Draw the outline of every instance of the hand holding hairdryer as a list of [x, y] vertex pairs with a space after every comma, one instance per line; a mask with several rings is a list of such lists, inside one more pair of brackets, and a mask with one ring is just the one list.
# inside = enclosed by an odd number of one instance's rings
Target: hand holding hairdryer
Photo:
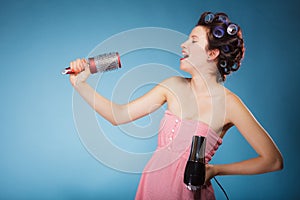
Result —
[[189, 159], [188, 159], [185, 170], [184, 177], [184, 182], [189, 190], [195, 190], [200, 189], [203, 184], [204, 186], [205, 180], [206, 171], [205, 162], [205, 154], [206, 138], [201, 136], [193, 136], [192, 142]]

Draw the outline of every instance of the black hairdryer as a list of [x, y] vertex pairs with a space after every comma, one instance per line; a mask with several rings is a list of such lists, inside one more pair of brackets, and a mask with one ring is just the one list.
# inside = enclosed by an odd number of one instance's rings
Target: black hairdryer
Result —
[[189, 190], [195, 190], [199, 189], [203, 184], [204, 186], [206, 170], [205, 165], [205, 154], [206, 138], [201, 136], [193, 136], [192, 142], [189, 159], [188, 159], [185, 170], [184, 175], [184, 182]]

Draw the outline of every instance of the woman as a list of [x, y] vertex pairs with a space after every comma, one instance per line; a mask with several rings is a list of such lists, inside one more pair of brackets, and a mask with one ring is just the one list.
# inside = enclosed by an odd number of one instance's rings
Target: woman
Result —
[[[241, 30], [239, 26], [231, 22], [226, 14], [206, 12], [202, 14], [197, 24], [190, 34], [189, 38], [181, 45], [183, 57], [180, 61], [180, 69], [191, 74], [191, 78], [177, 77], [172, 77], [163, 81], [143, 96], [127, 104], [119, 105], [114, 103], [95, 92], [86, 82], [90, 72], [84, 59], [78, 59], [69, 64], [75, 74], [70, 75], [71, 83], [80, 95], [102, 116], [114, 125], [130, 122], [153, 112], [165, 103], [169, 106], [162, 121], [158, 138], [158, 148], [144, 170], [135, 199], [216, 199], [209, 179], [217, 175], [258, 174], [279, 170], [283, 168], [283, 160], [280, 152], [268, 134], [243, 103], [239, 97], [222, 85], [228, 74], [239, 69], [244, 53], [244, 43]], [[228, 129], [235, 125], [239, 131], [257, 153], [258, 157], [236, 163], [215, 165], [208, 164], [221, 142]], [[206, 169], [205, 186], [196, 191], [191, 191], [186, 188], [183, 182], [184, 170], [189, 152], [189, 147], [193, 134], [207, 137], [206, 156]]]

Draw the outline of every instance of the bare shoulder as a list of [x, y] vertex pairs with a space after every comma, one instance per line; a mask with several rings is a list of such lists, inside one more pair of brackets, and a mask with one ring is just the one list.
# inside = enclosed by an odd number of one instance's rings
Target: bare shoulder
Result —
[[162, 81], [160, 84], [161, 85], [170, 88], [168, 87], [175, 89], [173, 88], [183, 87], [181, 86], [186, 86], [187, 82], [188, 84], [187, 78], [178, 76], [174, 76], [170, 77]]
[[251, 112], [250, 111], [239, 96], [236, 94], [228, 90], [226, 98], [227, 104], [227, 109], [230, 122], [236, 125], [236, 123], [242, 119], [247, 119], [254, 118]]
[[246, 107], [245, 106], [243, 102], [239, 96], [233, 92], [228, 89], [226, 89], [226, 101], [228, 102], [228, 106], [230, 106], [230, 109], [238, 109], [242, 107]]
[[170, 83], [183, 83], [187, 82], [187, 78], [179, 76], [173, 76], [171, 77], [170, 77], [164, 80], [163, 82]]

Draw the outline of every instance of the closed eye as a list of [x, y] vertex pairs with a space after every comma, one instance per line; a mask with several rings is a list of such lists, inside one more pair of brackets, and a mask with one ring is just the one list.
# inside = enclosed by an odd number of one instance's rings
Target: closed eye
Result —
[[198, 42], [199, 38], [195, 35], [193, 35], [191, 36], [192, 42], [193, 43], [194, 43]]

